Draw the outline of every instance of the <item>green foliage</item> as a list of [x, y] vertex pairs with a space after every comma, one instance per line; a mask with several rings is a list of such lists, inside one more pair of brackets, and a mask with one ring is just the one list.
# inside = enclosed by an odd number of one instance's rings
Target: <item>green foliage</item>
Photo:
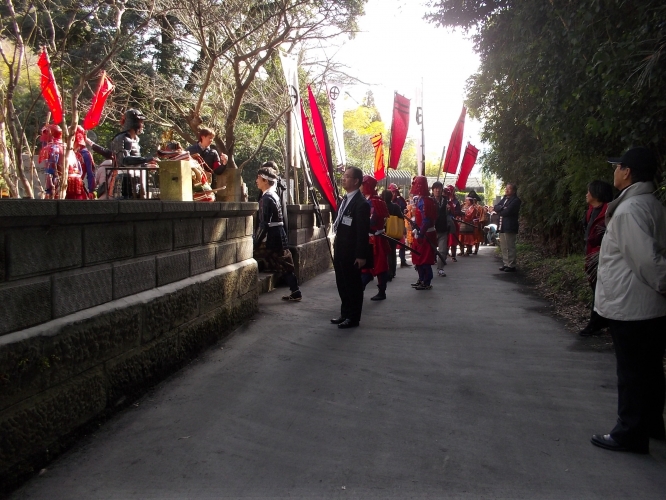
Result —
[[578, 222], [585, 207], [584, 196], [587, 184], [594, 179], [612, 181], [612, 172], [605, 161], [607, 156], [618, 156], [631, 145], [646, 145], [655, 151], [663, 164], [666, 153], [666, 96], [662, 90], [666, 84], [666, 66], [662, 59], [666, 41], [666, 3], [656, 0], [637, 3], [620, 0], [482, 1], [442, 0], [431, 4], [430, 20], [444, 26], [474, 27], [473, 41], [481, 60], [480, 71], [468, 80], [467, 103], [470, 115], [485, 122], [481, 138], [493, 148], [481, 158], [485, 174], [495, 174], [504, 181], [517, 183], [523, 204], [522, 214], [532, 233], [557, 252], [564, 254], [579, 248]]
[[533, 278], [537, 278], [551, 293], [560, 294], [569, 294], [571, 299], [577, 302], [588, 305], [592, 303], [593, 296], [584, 271], [584, 254], [574, 254], [564, 257], [556, 257], [545, 255], [539, 250], [537, 246], [520, 240], [516, 245], [516, 249], [520, 264]]

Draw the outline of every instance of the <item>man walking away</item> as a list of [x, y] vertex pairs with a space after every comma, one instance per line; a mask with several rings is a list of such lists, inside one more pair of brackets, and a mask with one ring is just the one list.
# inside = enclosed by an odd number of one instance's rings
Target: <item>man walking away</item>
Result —
[[519, 223], [518, 219], [521, 202], [517, 195], [517, 188], [515, 184], [509, 182], [505, 189], [505, 195], [499, 203], [494, 208], [495, 212], [499, 215], [499, 222], [498, 231], [500, 234], [500, 244], [503, 261], [503, 266], [498, 270], [508, 272], [516, 272], [516, 240], [519, 227]]
[[[437, 218], [435, 224], [438, 244], [437, 245], [439, 253], [446, 258], [448, 251], [449, 225], [448, 200], [443, 195], [443, 184], [437, 180], [432, 186], [433, 197], [437, 205]], [[438, 255], [437, 262], [438, 276], [445, 277], [446, 275], [443, 268], [446, 264], [446, 260], [442, 260]]]
[[595, 294], [595, 309], [600, 316], [608, 319], [616, 353], [618, 384], [618, 417], [616, 425], [609, 434], [591, 436], [592, 445], [611, 450], [649, 453], [649, 438], [664, 440], [666, 436], [663, 417], [665, 390], [663, 359], [666, 343], [666, 209], [653, 194], [655, 187], [653, 183], [658, 167], [657, 159], [651, 151], [643, 147], [630, 149], [620, 158], [612, 158], [608, 161], [615, 165], [614, 186], [622, 192], [608, 206], [606, 214], [606, 231], [600, 247]]
[[[392, 201], [393, 195], [390, 190], [387, 189], [383, 191], [381, 196], [387, 206], [390, 216], [395, 216], [401, 219], [404, 219], [404, 215], [402, 209]], [[396, 242], [389, 240], [390, 251], [389, 254], [389, 272], [388, 281], [391, 281], [396, 276], [397, 262], [396, 252], [397, 244]], [[403, 224], [402, 220], [400, 224]]]

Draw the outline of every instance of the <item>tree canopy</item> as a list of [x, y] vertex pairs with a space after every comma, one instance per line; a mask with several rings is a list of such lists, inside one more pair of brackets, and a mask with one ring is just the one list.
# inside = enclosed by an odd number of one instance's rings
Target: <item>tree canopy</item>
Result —
[[[26, 53], [38, 53], [42, 46], [48, 49], [56, 81], [63, 97], [66, 119], [64, 135], [79, 121], [79, 113], [87, 110], [101, 70], [105, 70], [116, 86], [106, 106], [104, 121], [95, 131], [103, 144], [112, 136], [125, 109], [138, 106], [148, 118], [143, 146], [150, 152], [165, 140], [196, 141], [196, 131], [203, 125], [216, 129], [217, 148], [228, 154], [231, 167], [249, 165], [265, 144], [272, 157], [281, 141], [271, 134], [274, 129], [284, 132], [281, 120], [289, 104], [277, 55], [278, 50], [306, 54], [313, 47], [325, 47], [329, 40], [353, 36], [367, 0], [230, 0], [222, 2], [215, 0], [81, 0], [73, 3], [61, 0], [8, 0], [0, 6], [0, 39], [8, 41], [11, 50], [3, 50], [0, 57], [3, 75], [9, 75], [0, 84], [0, 136], [2, 177], [16, 197], [18, 180], [24, 173], [18, 166], [22, 154], [28, 152], [48, 114], [39, 97], [39, 80], [34, 78], [26, 83]], [[309, 75], [309, 84], [325, 78], [337, 68], [326, 61], [320, 64], [322, 72]], [[310, 68], [317, 67], [316, 55], [310, 62]], [[23, 181], [26, 196], [29, 185]]]
[[579, 225], [587, 184], [594, 179], [612, 181], [612, 171], [606, 162], [606, 157], [619, 155], [631, 146], [643, 145], [652, 148], [663, 165], [666, 154], [666, 66], [663, 59], [666, 46], [666, 4], [658, 0], [635, 2], [621, 0], [524, 0], [520, 2], [505, 0], [438, 0], [430, 3], [429, 20], [442, 26], [463, 28], [471, 36], [481, 60], [480, 70], [468, 80], [467, 103], [470, 114], [483, 121], [482, 139], [490, 145], [490, 150], [482, 159], [484, 168], [506, 182], [517, 182], [524, 202], [524, 215], [530, 228], [556, 250], [565, 253], [580, 246]]

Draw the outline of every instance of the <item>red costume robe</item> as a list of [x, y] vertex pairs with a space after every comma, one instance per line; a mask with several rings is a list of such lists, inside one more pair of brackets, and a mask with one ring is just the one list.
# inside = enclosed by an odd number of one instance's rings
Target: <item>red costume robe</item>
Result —
[[419, 197], [415, 207], [415, 220], [416, 224], [419, 229], [419, 235], [414, 240], [414, 247], [420, 254], [412, 253], [412, 263], [415, 265], [430, 265], [435, 264], [436, 259], [437, 237], [435, 227], [435, 222], [437, 218], [438, 206], [434, 199], [427, 196]]
[[391, 250], [387, 239], [375, 234], [379, 232], [384, 233], [385, 221], [389, 216], [389, 212], [385, 202], [377, 195], [373, 195], [367, 200], [371, 207], [370, 216], [370, 242], [373, 246], [373, 251], [374, 267], [371, 269], [364, 269], [363, 272], [371, 273], [375, 276], [388, 271], [388, 256]]

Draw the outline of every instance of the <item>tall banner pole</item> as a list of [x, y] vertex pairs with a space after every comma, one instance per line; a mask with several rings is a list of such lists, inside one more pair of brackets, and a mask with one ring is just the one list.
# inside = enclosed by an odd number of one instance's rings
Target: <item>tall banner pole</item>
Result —
[[290, 172], [292, 169], [294, 153], [293, 148], [293, 142], [292, 138], [293, 130], [291, 120], [291, 113], [288, 113], [286, 121], [286, 129], [287, 135], [286, 139], [287, 153], [287, 160], [285, 166], [285, 178], [287, 193], [287, 204], [293, 202], [291, 191], [290, 176]]
[[[446, 149], [446, 146], [444, 146], [443, 149], [442, 154], [440, 158], [439, 166], [438, 171], [437, 181], [439, 181], [440, 175], [442, 170], [441, 166], [444, 160], [445, 153]], [[446, 182], [446, 174], [445, 172], [444, 183]]]

